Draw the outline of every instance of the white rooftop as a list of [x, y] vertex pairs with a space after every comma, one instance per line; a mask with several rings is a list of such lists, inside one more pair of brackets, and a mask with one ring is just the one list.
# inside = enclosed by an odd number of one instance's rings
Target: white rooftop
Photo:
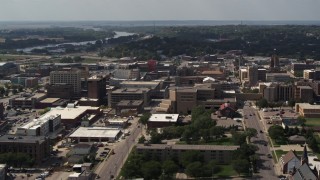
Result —
[[103, 127], [80, 127], [69, 136], [70, 138], [75, 137], [73, 138], [80, 137], [84, 137], [97, 138], [101, 137], [108, 138], [113, 138], [117, 136], [120, 132], [120, 130], [118, 129]]
[[76, 118], [87, 111], [88, 110], [96, 110], [100, 107], [83, 106], [79, 106], [72, 108], [68, 107], [64, 108], [59, 107], [55, 108], [51, 108], [51, 110], [44, 115], [52, 115], [59, 114], [61, 115], [61, 119], [74, 119]]
[[150, 122], [177, 122], [179, 115], [180, 114], [152, 114], [150, 118], [149, 119]]
[[37, 119], [35, 119], [32, 121], [31, 121], [20, 128], [23, 129], [35, 129], [46, 123], [51, 119], [54, 119], [61, 115], [59, 114], [49, 114], [47, 113], [41, 116]]

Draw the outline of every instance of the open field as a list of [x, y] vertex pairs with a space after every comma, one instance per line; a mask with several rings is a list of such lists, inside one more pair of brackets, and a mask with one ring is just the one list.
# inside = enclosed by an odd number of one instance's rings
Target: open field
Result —
[[304, 118], [306, 119], [306, 123], [305, 123], [307, 127], [313, 127], [320, 126], [320, 118]]
[[37, 55], [39, 56], [27, 55], [18, 55], [4, 54], [0, 54], [0, 61], [2, 62], [7, 61], [11, 61], [22, 60], [34, 58], [45, 57], [47, 56], [41, 56]]

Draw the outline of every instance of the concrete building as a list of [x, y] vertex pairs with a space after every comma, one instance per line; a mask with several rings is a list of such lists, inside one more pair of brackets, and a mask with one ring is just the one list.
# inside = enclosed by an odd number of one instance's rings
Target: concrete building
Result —
[[45, 114], [36, 119], [28, 123], [23, 126], [17, 128], [17, 130], [16, 134], [20, 135], [33, 136], [48, 136], [49, 132], [50, 133], [56, 132], [60, 127], [61, 123], [61, 115], [58, 114], [54, 115], [49, 114]]
[[314, 100], [313, 95], [313, 89], [309, 86], [295, 86], [294, 95], [294, 99], [299, 101], [300, 102], [312, 102]]
[[253, 86], [257, 84], [258, 80], [258, 70], [257, 66], [249, 66], [247, 67], [248, 71], [248, 81], [250, 86]]
[[112, 142], [117, 140], [121, 136], [121, 132], [119, 129], [103, 127], [80, 127], [70, 135], [69, 138], [78, 142]]
[[159, 144], [153, 144], [147, 145], [141, 144], [137, 144], [137, 145], [136, 149], [138, 154], [150, 153], [152, 157], [153, 155], [158, 157], [162, 160], [165, 160], [172, 156], [181, 157], [182, 153], [188, 151], [199, 151], [204, 157], [204, 161], [208, 162], [212, 160], [216, 160], [218, 164], [227, 164], [231, 162], [233, 160], [232, 157], [233, 152], [239, 148], [239, 146], [231, 146], [209, 145], [181, 145], [173, 144], [175, 145]]
[[21, 96], [23, 97], [13, 98], [9, 99], [9, 104], [11, 107], [26, 108], [36, 108], [37, 104], [38, 103], [47, 97], [45, 93], [37, 93], [35, 94], [26, 94]]
[[73, 85], [69, 84], [53, 84], [55, 85], [50, 85], [46, 86], [47, 92], [47, 96], [50, 98], [57, 98], [66, 99], [70, 99], [75, 96], [74, 91]]
[[178, 122], [179, 114], [152, 114], [147, 123], [147, 127], [150, 128], [160, 128], [170, 126], [176, 124]]
[[311, 105], [308, 103], [296, 103], [295, 107], [295, 111], [299, 113], [300, 116], [307, 118], [320, 118], [320, 105]]
[[121, 115], [121, 114], [126, 112], [130, 112], [134, 114], [138, 114], [142, 113], [143, 109], [143, 100], [121, 100], [116, 106], [116, 113], [117, 115]]
[[119, 88], [121, 89], [112, 90], [114, 91], [110, 90], [108, 92], [108, 106], [111, 107], [116, 107], [116, 106], [120, 101], [125, 100], [143, 100], [144, 104], [144, 106], [148, 105], [150, 101], [150, 89], [148, 88]]
[[267, 73], [266, 69], [258, 69], [258, 81], [265, 82], [266, 80], [266, 71]]
[[240, 81], [243, 82], [247, 81], [248, 79], [248, 70], [246, 68], [242, 68], [242, 70], [241, 68], [239, 73], [240, 77]]
[[276, 70], [280, 68], [279, 65], [279, 57], [277, 55], [273, 54], [271, 57], [270, 62], [270, 69], [272, 70]]
[[81, 72], [78, 70], [68, 70], [70, 71], [65, 70], [63, 71], [52, 71], [50, 74], [50, 85], [65, 84], [69, 84], [73, 86], [73, 93], [76, 95], [80, 95], [81, 89]]
[[102, 77], [95, 76], [91, 77], [87, 80], [88, 82], [88, 98], [98, 99], [101, 102], [99, 103], [103, 103], [106, 98], [106, 77]]
[[266, 81], [269, 82], [289, 82], [291, 79], [290, 75], [286, 73], [266, 73]]
[[303, 78], [309, 80], [320, 80], [320, 71], [318, 70], [311, 69], [313, 70], [307, 69], [309, 70], [304, 70], [303, 73]]
[[44, 136], [20, 136], [8, 135], [4, 135], [0, 137], [0, 153], [6, 153], [10, 152], [21, 153], [25, 153], [29, 155], [34, 160], [36, 164], [41, 164], [42, 161], [46, 158], [50, 156], [51, 149], [50, 148], [50, 142], [48, 138]]
[[297, 75], [302, 77], [303, 75], [303, 71], [309, 69], [316, 69], [316, 65], [312, 64], [302, 63], [292, 63], [291, 66], [291, 73], [295, 75], [296, 77]]
[[290, 84], [274, 83], [260, 83], [259, 86], [259, 91], [264, 95], [262, 96], [270, 102], [284, 101], [288, 101], [294, 98], [294, 86]]

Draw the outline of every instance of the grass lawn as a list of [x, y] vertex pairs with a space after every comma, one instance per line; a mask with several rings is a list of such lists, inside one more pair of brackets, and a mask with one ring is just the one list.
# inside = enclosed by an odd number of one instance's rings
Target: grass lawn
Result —
[[320, 126], [320, 118], [304, 118], [306, 119], [306, 123], [305, 123], [307, 127], [311, 127]]
[[233, 176], [238, 176], [237, 172], [235, 171], [234, 170], [231, 165], [221, 165], [219, 166], [221, 169], [221, 171], [217, 173], [213, 173], [215, 174], [215, 177], [224, 178], [230, 177]]

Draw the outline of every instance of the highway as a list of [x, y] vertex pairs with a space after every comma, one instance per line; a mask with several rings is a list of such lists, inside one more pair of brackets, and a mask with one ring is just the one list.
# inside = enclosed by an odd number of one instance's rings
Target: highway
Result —
[[120, 142], [115, 146], [113, 150], [115, 154], [111, 154], [107, 160], [103, 161], [97, 169], [96, 174], [100, 176], [100, 179], [107, 180], [111, 179], [116, 178], [120, 171], [130, 152], [133, 147], [137, 142], [136, 140], [140, 135], [142, 131], [142, 127], [138, 126], [138, 124], [134, 124], [132, 129], [133, 129], [130, 135], [124, 140]]
[[278, 179], [275, 173], [274, 168], [274, 164], [272, 159], [273, 158], [266, 155], [271, 154], [270, 147], [266, 136], [266, 132], [263, 128], [262, 122], [260, 120], [258, 115], [258, 111], [250, 106], [247, 102], [244, 106], [243, 111], [244, 116], [246, 117], [244, 121], [247, 128], [252, 128], [257, 129], [258, 133], [256, 137], [251, 138], [251, 142], [256, 145], [257, 145], [259, 149], [257, 152], [260, 158], [260, 162], [258, 164], [258, 173], [254, 174], [254, 179], [267, 179], [269, 180]]

